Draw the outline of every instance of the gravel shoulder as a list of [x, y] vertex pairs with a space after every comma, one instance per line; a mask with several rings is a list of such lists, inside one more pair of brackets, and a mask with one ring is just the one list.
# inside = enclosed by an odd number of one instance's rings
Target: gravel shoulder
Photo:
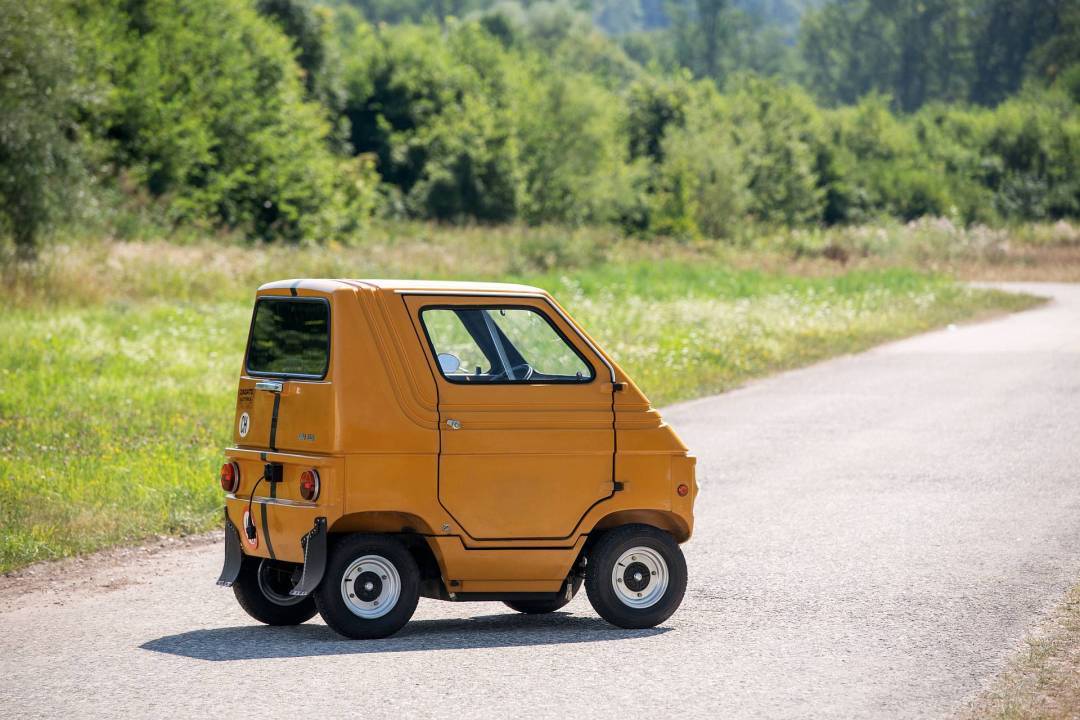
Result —
[[128, 547], [119, 547], [86, 555], [38, 563], [0, 575], [0, 613], [43, 603], [62, 605], [72, 600], [71, 589], [77, 580], [79, 589], [75, 599], [94, 594], [105, 594], [161, 576], [192, 552], [219, 546], [221, 539], [220, 531], [182, 537], [163, 536]]
[[1004, 672], [994, 680], [988, 689], [978, 695], [958, 716], [958, 720], [1018, 720], [1028, 718], [1046, 720], [1074, 720], [1080, 716], [1080, 585], [1076, 585], [1066, 596], [1064, 601], [1041, 623], [1032, 630]]

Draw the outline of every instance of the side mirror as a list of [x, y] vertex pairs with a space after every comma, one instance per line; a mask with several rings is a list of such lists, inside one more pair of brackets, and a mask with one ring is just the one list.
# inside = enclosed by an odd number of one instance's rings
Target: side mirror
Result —
[[452, 374], [457, 372], [460, 367], [460, 359], [456, 356], [450, 353], [439, 353], [437, 358], [440, 368], [444, 374]]

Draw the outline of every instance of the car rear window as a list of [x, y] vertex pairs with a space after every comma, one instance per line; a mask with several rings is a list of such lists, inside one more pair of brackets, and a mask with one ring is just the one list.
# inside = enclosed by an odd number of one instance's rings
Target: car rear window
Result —
[[256, 302], [247, 357], [247, 369], [250, 374], [283, 375], [323, 378], [327, 372], [329, 357], [329, 303], [321, 299], [281, 298], [261, 298]]

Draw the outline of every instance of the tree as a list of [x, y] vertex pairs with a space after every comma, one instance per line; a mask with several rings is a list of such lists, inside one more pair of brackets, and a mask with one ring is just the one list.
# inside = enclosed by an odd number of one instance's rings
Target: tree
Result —
[[617, 97], [588, 75], [575, 73], [549, 75], [543, 61], [534, 58], [516, 72], [510, 100], [524, 183], [520, 212], [526, 221], [575, 223], [609, 221], [619, 214], [618, 209], [631, 192], [623, 160], [627, 152], [620, 125], [622, 109]]
[[704, 41], [704, 67], [707, 75], [714, 78], [718, 76], [718, 59], [722, 28], [721, 23], [721, 17], [728, 4], [727, 0], [697, 0], [698, 20], [700, 28]]
[[833, 103], [852, 104], [871, 91], [891, 95], [896, 108], [911, 112], [931, 101], [970, 101], [984, 105], [998, 104], [1016, 92], [1029, 77], [1048, 84], [1071, 65], [1080, 62], [1080, 5], [1074, 0], [893, 0], [885, 3], [868, 0], [829, 0], [820, 8], [804, 15], [798, 40], [804, 64], [804, 81], [821, 99]]
[[642, 79], [631, 86], [627, 94], [627, 115], [626, 124], [630, 157], [634, 159], [644, 157], [656, 162], [663, 161], [663, 140], [670, 127], [681, 127], [685, 122], [687, 106], [690, 100], [690, 86], [687, 75], [664, 81], [648, 78]]
[[664, 138], [664, 160], [656, 169], [650, 222], [654, 231], [664, 235], [685, 236], [702, 235], [713, 238], [731, 237], [747, 214], [749, 206], [748, 178], [745, 173], [746, 158], [734, 142], [731, 128], [698, 104], [690, 110], [685, 127], [670, 127]]
[[827, 102], [851, 104], [866, 94], [876, 92], [891, 95], [898, 108], [911, 112], [931, 99], [955, 101], [966, 98], [971, 74], [970, 34], [972, 30], [970, 0], [899, 0], [883, 3], [866, 0], [831, 0], [822, 7], [805, 15], [800, 32], [800, 45], [805, 67], [805, 83]]
[[0, 0], [0, 105], [0, 231], [11, 235], [22, 258], [34, 257], [39, 235], [63, 208], [69, 189], [80, 169], [76, 142], [78, 134], [74, 114], [77, 93], [74, 38], [61, 21], [64, 10], [57, 2], [49, 1], [27, 3], [20, 0]]
[[981, 104], [997, 104], [1018, 90], [1026, 77], [1033, 74], [1043, 80], [1052, 81], [1058, 72], [1071, 63], [1080, 59], [1080, 7], [1072, 0], [985, 0], [980, 6], [978, 15], [979, 27], [974, 49], [977, 73], [971, 99]]
[[739, 149], [743, 158], [743, 169], [750, 195], [749, 212], [760, 220], [789, 226], [816, 222], [821, 219], [824, 208], [824, 192], [819, 182], [817, 156], [821, 121], [818, 110], [803, 90], [783, 83], [751, 76], [736, 78], [731, 93], [724, 97], [723, 121], [732, 128], [733, 145]]
[[95, 38], [94, 72], [111, 86], [106, 104], [91, 120], [108, 144], [113, 165], [160, 201], [169, 220], [240, 229], [262, 239], [321, 239], [363, 220], [373, 200], [373, 181], [362, 162], [338, 160], [327, 145], [331, 129], [323, 106], [305, 100], [305, 88], [288, 39], [245, 0], [188, 0], [180, 5], [166, 0], [79, 0], [80, 23], [86, 36]]
[[373, 28], [365, 24], [358, 27], [350, 49], [346, 76], [349, 95], [346, 111], [352, 127], [352, 143], [356, 152], [376, 154], [380, 175], [396, 189], [402, 211], [415, 216], [455, 221], [471, 218], [488, 221], [508, 220], [516, 216], [521, 196], [521, 174], [517, 159], [517, 147], [505, 96], [505, 47], [477, 25], [468, 25], [446, 35], [435, 25]]
[[296, 52], [296, 59], [304, 74], [304, 82], [310, 98], [322, 103], [333, 113], [340, 112], [344, 101], [344, 91], [341, 85], [340, 70], [341, 62], [329, 31], [327, 19], [302, 0], [257, 0], [256, 7], [261, 14], [273, 20], [292, 42]]
[[461, 17], [465, 14], [491, 3], [474, 0], [339, 0], [361, 10], [367, 20], [373, 23], [385, 22], [390, 23], [419, 22], [428, 19], [437, 20], [440, 25], [445, 24], [447, 17]]

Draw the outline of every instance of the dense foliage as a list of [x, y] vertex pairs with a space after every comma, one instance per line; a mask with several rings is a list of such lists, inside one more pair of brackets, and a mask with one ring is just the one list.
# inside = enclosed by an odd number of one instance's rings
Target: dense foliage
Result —
[[932, 100], [967, 100], [982, 105], [999, 103], [1020, 88], [1026, 77], [1052, 81], [1063, 71], [1080, 63], [1080, 4], [1073, 0], [901, 0], [885, 3], [868, 0], [832, 0], [804, 18], [799, 36], [808, 84], [827, 101], [849, 103], [872, 91], [891, 94], [897, 107], [911, 112]]
[[39, 4], [0, 0], [0, 232], [27, 249], [50, 219], [77, 214], [79, 224], [122, 236], [181, 227], [217, 229], [267, 240], [346, 240], [359, 236], [373, 215], [457, 222], [608, 223], [640, 235], [729, 237], [746, 223], [798, 226], [942, 215], [963, 223], [1051, 219], [1080, 216], [1079, 5], [1075, 0], [1018, 0], [784, 1], [578, 2], [326, 0], [327, 6], [301, 0], [48, 0]]
[[0, 0], [0, 103], [0, 235], [11, 235], [21, 252], [27, 252], [42, 226], [69, 198], [68, 187], [74, 178], [77, 162], [74, 115], [74, 63], [71, 50], [72, 35], [54, 21], [51, 2], [24, 3], [19, 0]]

